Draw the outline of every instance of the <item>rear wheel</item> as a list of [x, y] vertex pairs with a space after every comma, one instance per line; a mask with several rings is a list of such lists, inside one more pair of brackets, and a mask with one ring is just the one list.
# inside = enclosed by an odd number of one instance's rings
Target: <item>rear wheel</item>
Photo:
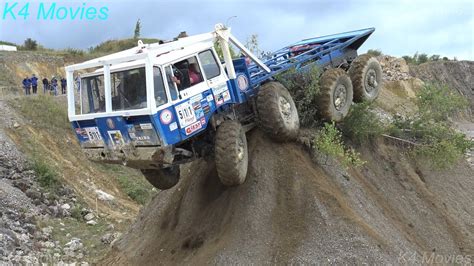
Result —
[[220, 180], [225, 186], [235, 186], [243, 183], [246, 178], [248, 166], [248, 153], [247, 142], [244, 130], [239, 122], [228, 120], [222, 123], [217, 129], [215, 145], [215, 159], [217, 172]]
[[295, 139], [298, 133], [299, 127], [299, 119], [297, 110], [294, 102], [289, 92], [281, 83], [275, 82], [269, 82], [264, 84], [263, 84], [259, 90], [257, 100], [257, 106], [260, 122], [260, 127], [275, 140], [280, 141], [285, 141]]
[[367, 54], [363, 54], [365, 55], [358, 56], [352, 63], [350, 68], [348, 72], [352, 81], [354, 89], [354, 101], [358, 102], [367, 101], [372, 101], [376, 99], [379, 95], [380, 89], [382, 82], [382, 69], [377, 59]]
[[337, 68], [333, 68], [325, 71], [320, 78], [320, 94], [317, 96], [318, 108], [320, 115], [323, 119], [337, 122], [342, 121], [344, 117], [348, 114], [353, 98], [353, 90], [351, 80], [344, 70]]
[[158, 169], [141, 169], [141, 171], [150, 184], [151, 184], [156, 188], [163, 190], [169, 189], [176, 185], [179, 181], [180, 177], [180, 171], [179, 166], [174, 165], [168, 168]]

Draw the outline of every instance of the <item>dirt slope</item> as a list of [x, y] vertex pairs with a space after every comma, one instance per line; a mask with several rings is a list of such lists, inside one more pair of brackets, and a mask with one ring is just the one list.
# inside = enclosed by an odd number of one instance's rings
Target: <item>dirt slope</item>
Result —
[[[383, 143], [362, 149], [363, 157], [369, 162], [362, 170], [345, 172], [338, 164], [316, 165], [301, 145], [295, 144], [276, 145], [257, 130], [250, 134], [250, 167], [246, 182], [239, 187], [226, 189], [219, 184], [213, 165], [200, 161], [187, 166], [181, 181], [177, 187], [157, 195], [141, 212], [136, 222], [127, 234], [114, 245], [112, 250], [102, 262], [109, 264], [175, 264], [280, 263], [399, 263], [400, 255], [409, 252], [422, 256], [424, 252], [465, 255], [474, 253], [474, 209], [472, 205], [474, 191], [473, 170], [464, 164], [454, 172], [438, 173], [411, 165], [398, 148]], [[453, 181], [446, 185], [446, 178]]]

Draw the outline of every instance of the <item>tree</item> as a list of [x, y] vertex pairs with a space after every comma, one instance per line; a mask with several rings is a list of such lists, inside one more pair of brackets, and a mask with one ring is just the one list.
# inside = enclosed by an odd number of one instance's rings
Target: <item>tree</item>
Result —
[[135, 26], [134, 35], [134, 39], [136, 39], [140, 37], [141, 33], [141, 23], [140, 19], [138, 19]]
[[28, 38], [24, 41], [24, 45], [23, 46], [25, 50], [36, 50], [38, 46], [37, 41], [34, 40], [30, 38]]

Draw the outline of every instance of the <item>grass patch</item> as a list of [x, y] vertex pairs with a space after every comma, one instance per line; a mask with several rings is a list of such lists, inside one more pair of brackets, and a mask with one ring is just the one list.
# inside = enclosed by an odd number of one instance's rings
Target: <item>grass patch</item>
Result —
[[322, 153], [340, 160], [342, 164], [346, 167], [352, 166], [357, 167], [361, 166], [366, 163], [361, 160], [360, 156], [354, 149], [346, 147], [343, 142], [341, 133], [336, 127], [334, 123], [325, 123], [324, 126], [318, 135], [314, 138], [314, 146], [316, 150]]
[[376, 137], [381, 135], [384, 131], [384, 127], [380, 121], [380, 119], [373, 110], [373, 103], [367, 102], [363, 102], [361, 103], [353, 104], [350, 111], [349, 115], [345, 118], [341, 125], [343, 134], [358, 144], [364, 143]]
[[39, 183], [41, 187], [50, 192], [54, 192], [58, 190], [61, 186], [57, 172], [48, 164], [41, 160], [37, 159], [33, 159], [32, 169], [33, 169], [36, 175], [38, 183]]
[[71, 131], [71, 127], [68, 119], [66, 107], [56, 101], [53, 96], [43, 95], [39, 95], [35, 97], [20, 97], [10, 100], [11, 105], [20, 111], [20, 113], [32, 121], [37, 128], [44, 129], [51, 132], [58, 133], [58, 129], [65, 132], [70, 133]]
[[121, 190], [126, 194], [132, 199], [138, 203], [143, 205], [151, 199], [155, 192], [152, 185], [148, 183], [141, 173], [137, 170], [118, 165], [108, 164], [96, 164], [101, 168], [107, 172], [108, 172], [110, 176], [114, 176], [116, 180], [120, 186]]

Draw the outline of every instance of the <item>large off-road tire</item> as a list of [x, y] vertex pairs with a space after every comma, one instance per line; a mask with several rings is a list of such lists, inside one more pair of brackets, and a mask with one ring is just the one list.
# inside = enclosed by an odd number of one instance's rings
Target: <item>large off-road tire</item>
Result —
[[368, 54], [364, 54], [357, 57], [352, 63], [348, 72], [350, 77], [352, 81], [354, 92], [354, 102], [373, 101], [378, 97], [382, 83], [382, 69], [380, 64], [376, 58]]
[[215, 144], [215, 159], [216, 167], [219, 179], [225, 186], [234, 186], [242, 184], [245, 180], [247, 174], [248, 164], [248, 153], [247, 142], [245, 132], [241, 124], [236, 121], [226, 120], [217, 129]]
[[179, 181], [180, 177], [180, 169], [177, 165], [168, 168], [158, 169], [141, 169], [142, 174], [143, 174], [150, 184], [152, 184], [156, 188], [163, 190], [169, 189], [176, 185]]
[[351, 80], [344, 70], [337, 68], [333, 68], [325, 71], [320, 78], [320, 94], [317, 96], [318, 108], [321, 118], [326, 120], [338, 122], [343, 120], [344, 117], [348, 114], [353, 98], [353, 89]]
[[263, 131], [270, 135], [274, 140], [283, 142], [284, 141], [295, 139], [298, 133], [299, 127], [299, 116], [294, 102], [289, 92], [281, 83], [275, 82], [270, 82], [263, 84], [259, 90], [257, 98], [257, 106], [260, 123], [259, 124]]

